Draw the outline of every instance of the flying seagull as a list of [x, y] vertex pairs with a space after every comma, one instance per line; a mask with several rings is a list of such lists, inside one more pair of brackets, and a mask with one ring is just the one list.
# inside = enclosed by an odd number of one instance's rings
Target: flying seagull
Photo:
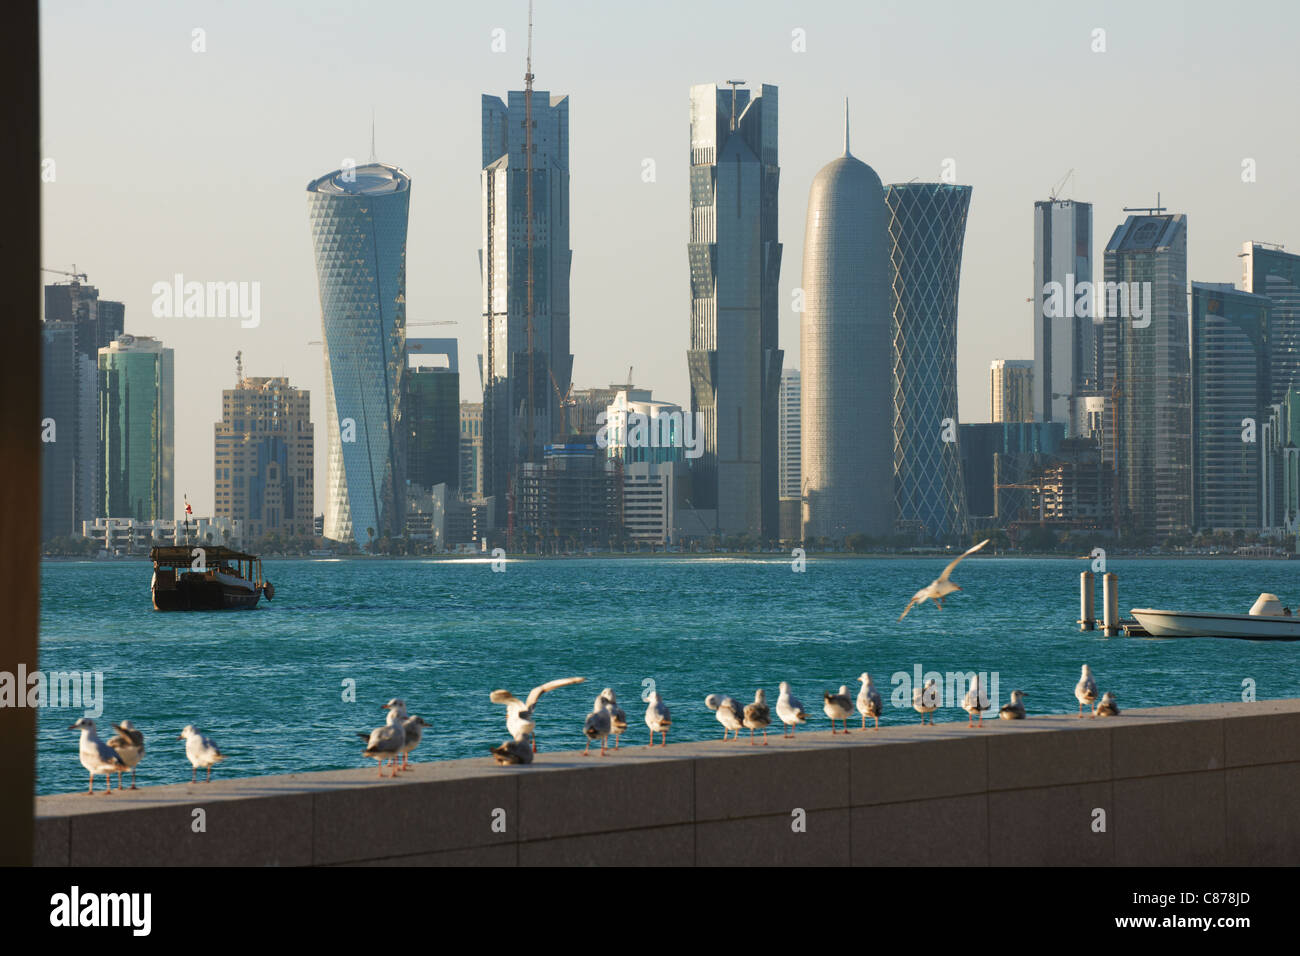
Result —
[[193, 725], [186, 725], [178, 738], [186, 740], [186, 754], [192, 765], [192, 783], [196, 782], [197, 769], [203, 766], [207, 768], [206, 782], [210, 782], [212, 766], [226, 758], [209, 737], [200, 733]]
[[987, 544], [990, 539], [984, 539], [948, 564], [938, 579], [916, 593], [898, 619], [900, 621], [909, 613], [913, 606], [920, 604], [927, 600], [933, 600], [941, 610], [943, 606], [943, 598], [955, 591], [963, 590], [958, 586], [950, 581], [950, 575], [954, 568], [966, 557], [979, 550]]
[[507, 709], [507, 729], [513, 739], [517, 741], [525, 735], [530, 739], [533, 752], [536, 753], [534, 710], [542, 694], [561, 687], [584, 682], [584, 677], [571, 677], [550, 681], [533, 688], [525, 701], [521, 701], [508, 691], [501, 688], [490, 693], [491, 702], [505, 705]]
[[[124, 720], [113, 727], [119, 732], [109, 740], [108, 744], [132, 773], [132, 789], [137, 789], [135, 782], [135, 768], [143, 758], [145, 747], [143, 734], [135, 728], [131, 720]], [[122, 773], [119, 771], [119, 790], [122, 789]]]
[[80, 762], [90, 773], [90, 785], [88, 793], [94, 795], [94, 779], [96, 774], [103, 773], [106, 779], [106, 793], [111, 794], [111, 774], [128, 768], [116, 751], [98, 738], [94, 720], [83, 716], [67, 729], [77, 729], [81, 731], [79, 750]]

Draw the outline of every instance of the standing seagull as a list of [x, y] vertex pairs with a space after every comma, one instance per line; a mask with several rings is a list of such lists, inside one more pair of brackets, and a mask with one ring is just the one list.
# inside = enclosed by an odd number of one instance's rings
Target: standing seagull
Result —
[[934, 724], [933, 712], [938, 709], [938, 690], [935, 679], [931, 677], [922, 688], [916, 688], [913, 693], [913, 708], [922, 715], [922, 725], [926, 724], [928, 714], [930, 726]]
[[533, 688], [524, 703], [517, 699], [511, 692], [501, 689], [491, 692], [490, 697], [491, 702], [505, 705], [507, 709], [507, 728], [513, 739], [518, 740], [525, 735], [530, 739], [533, 752], [536, 753], [534, 710], [542, 694], [561, 687], [583, 682], [586, 679], [580, 676], [553, 680]]
[[186, 754], [192, 765], [192, 783], [196, 782], [197, 768], [207, 767], [207, 776], [205, 782], [210, 782], [211, 770], [216, 763], [226, 759], [211, 739], [205, 735], [201, 734], [193, 725], [186, 725], [178, 738], [186, 740]]
[[999, 711], [999, 717], [1002, 719], [1025, 719], [1026, 712], [1023, 700], [1024, 696], [1023, 690], [1012, 690], [1010, 702], [1002, 706]]
[[1097, 702], [1093, 710], [1093, 717], [1102, 716], [1118, 716], [1120, 712], [1117, 703], [1115, 696], [1112, 692], [1108, 691]]
[[835, 728], [836, 719], [843, 721], [843, 733], [848, 734], [847, 720], [853, 711], [853, 701], [848, 692], [847, 685], [841, 685], [838, 693], [834, 694], [824, 691], [824, 712], [831, 720], [833, 734], [838, 732]]
[[856, 699], [857, 709], [862, 715], [862, 729], [865, 729], [865, 721], [867, 717], [874, 717], [876, 730], [879, 726], [879, 719], [882, 713], [883, 705], [882, 697], [875, 687], [868, 673], [864, 672], [860, 675], [859, 680], [863, 685]]
[[743, 726], [744, 712], [740, 704], [728, 695], [709, 694], [705, 700], [706, 706], [711, 710], [716, 711], [717, 720], [724, 726], [724, 741], [728, 739], [728, 732], [732, 730], [736, 731], [734, 739], [738, 740], [739, 729]]
[[1085, 663], [1082, 667], [1081, 677], [1075, 688], [1075, 695], [1079, 705], [1078, 717], [1083, 717], [1082, 711], [1085, 706], [1091, 707], [1097, 696], [1097, 686], [1089, 666]]
[[601, 693], [601, 698], [609, 702], [611, 715], [611, 731], [615, 737], [615, 750], [619, 749], [619, 741], [622, 733], [626, 731], [628, 726], [625, 712], [617, 703], [614, 691], [607, 687]]
[[651, 696], [645, 716], [645, 721], [650, 731], [650, 739], [649, 748], [654, 746], [653, 740], [655, 733], [662, 733], [662, 746], [666, 747], [666, 735], [671, 723], [669, 708], [663, 702], [662, 695], [656, 691]]
[[770, 709], [766, 701], [764, 688], [756, 689], [754, 702], [745, 706], [743, 710], [743, 725], [751, 731], [751, 745], [754, 745], [754, 730], [761, 730], [763, 734], [763, 745], [767, 746], [766, 730], [771, 721], [770, 714]]
[[961, 591], [960, 587], [950, 581], [949, 577], [954, 568], [966, 557], [979, 550], [988, 543], [989, 539], [985, 539], [972, 547], [948, 564], [938, 579], [916, 593], [898, 619], [900, 621], [909, 613], [913, 606], [922, 603], [928, 599], [933, 600], [941, 610], [943, 606], [943, 598], [955, 591]]
[[405, 710], [403, 702], [399, 699], [393, 699], [382, 707], [388, 711], [385, 725], [374, 729], [368, 734], [357, 731], [357, 735], [368, 742], [362, 756], [377, 760], [378, 776], [382, 777], [383, 761], [388, 760], [391, 777], [396, 777], [397, 771], [396, 757], [401, 753], [405, 742]]
[[603, 695], [595, 699], [593, 712], [587, 716], [584, 726], [584, 733], [588, 739], [583, 755], [588, 756], [591, 741], [598, 739], [601, 741], [601, 756], [607, 756], [606, 749], [607, 739], [612, 730], [613, 714], [610, 703]]
[[797, 734], [797, 726], [807, 722], [807, 715], [801, 702], [790, 694], [790, 686], [788, 682], [782, 681], [779, 686], [779, 695], [777, 705], [777, 714], [783, 723], [785, 731], [784, 736], [792, 736]]
[[982, 712], [988, 708], [987, 701], [982, 695], [979, 680], [979, 675], [975, 674], [972, 678], [969, 689], [964, 697], [962, 706], [968, 713], [968, 727], [973, 727], [972, 719], [978, 717], [979, 724], [982, 728]]
[[490, 748], [497, 765], [524, 765], [533, 763], [533, 750], [525, 736], [510, 740], [495, 748]]
[[[108, 745], [115, 750], [125, 766], [131, 770], [133, 783], [131, 789], [137, 789], [135, 782], [135, 769], [143, 757], [145, 747], [143, 734], [135, 728], [131, 720], [123, 720], [119, 725], [113, 725], [118, 734], [109, 739]], [[119, 771], [119, 790], [122, 789], [122, 775]]]
[[429, 726], [420, 716], [406, 716], [402, 722], [404, 739], [401, 749], [402, 763], [398, 769], [403, 772], [409, 769], [408, 756], [418, 746], [422, 738], [422, 728]]
[[81, 729], [79, 753], [81, 763], [90, 773], [88, 794], [94, 795], [94, 779], [96, 774], [103, 773], [106, 779], [106, 792], [111, 795], [111, 773], [129, 769], [113, 748], [101, 741], [97, 736], [95, 723], [91, 718], [82, 717], [67, 729]]

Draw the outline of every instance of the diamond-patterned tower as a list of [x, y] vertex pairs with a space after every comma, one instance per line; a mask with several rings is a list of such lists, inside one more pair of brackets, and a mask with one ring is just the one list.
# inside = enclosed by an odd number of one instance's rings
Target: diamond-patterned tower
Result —
[[956, 348], [958, 296], [962, 251], [971, 187], [944, 183], [893, 184], [885, 188], [889, 235], [893, 353], [893, 420], [895, 492], [899, 525], [905, 531], [918, 531], [928, 540], [966, 539], [969, 530], [958, 435]]
[[328, 441], [324, 536], [337, 541], [353, 540], [364, 547], [373, 535], [401, 534], [404, 507], [405, 469], [400, 427], [402, 384], [405, 361], [405, 261], [410, 178], [396, 166], [374, 162], [354, 168], [337, 170], [310, 183], [307, 189], [321, 304], [324, 347]]

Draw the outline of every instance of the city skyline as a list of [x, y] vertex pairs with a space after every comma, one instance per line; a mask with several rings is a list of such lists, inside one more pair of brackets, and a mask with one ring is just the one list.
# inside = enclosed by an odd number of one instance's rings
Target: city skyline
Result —
[[[1268, 121], [1262, 105], [1232, 97], [1231, 56], [1206, 59], [1191, 90], [1163, 78], [1160, 57], [1251, 45], [1261, 82], [1285, 85], [1287, 58], [1266, 55], [1283, 38], [1166, 7], [1138, 10], [1102, 3], [1082, 17], [1060, 14], [1034, 36], [1014, 35], [953, 4], [940, 13], [862, 11], [830, 4], [803, 12], [760, 3], [735, 25], [721, 8], [669, 5], [628, 40], [628, 20], [618, 11], [539, 8], [534, 57], [539, 86], [566, 91], [573, 103], [573, 336], [577, 385], [618, 381], [635, 361], [638, 381], [683, 404], [690, 394], [680, 352], [688, 321], [680, 284], [686, 171], [677, 159], [685, 136], [682, 107], [691, 84], [737, 75], [769, 78], [783, 90], [781, 241], [787, 252], [780, 283], [780, 346], [793, 366], [799, 317], [787, 307], [799, 281], [806, 188], [836, 140], [841, 97], [862, 103], [858, 137], [885, 181], [935, 178], [952, 158], [958, 181], [979, 187], [962, 273], [959, 403], [969, 421], [983, 420], [989, 360], [1026, 352], [1031, 209], [1069, 167], [1077, 167], [1070, 195], [1094, 205], [1094, 256], [1126, 206], [1163, 200], [1194, 218], [1187, 272], [1197, 281], [1240, 281], [1235, 254], [1249, 239], [1294, 243], [1295, 184], [1284, 176], [1294, 137]], [[235, 350], [266, 374], [281, 374], [313, 394], [313, 421], [324, 416], [321, 358], [305, 343], [320, 336], [318, 306], [297, 193], [311, 172], [366, 155], [373, 107], [380, 151], [422, 183], [411, 214], [411, 322], [451, 318], [466, 355], [479, 352], [476, 162], [481, 94], [519, 85], [525, 9], [410, 11], [411, 29], [395, 43], [358, 38], [356, 68], [372, 66], [377, 77], [345, 91], [326, 124], [264, 105], [289, 101], [330, 75], [295, 54], [276, 66], [267, 45], [353, 52], [355, 38], [331, 6], [309, 26], [272, 8], [250, 34], [240, 22], [253, 8], [236, 6], [208, 22], [206, 52], [191, 51], [191, 25], [150, 4], [115, 15], [53, 3], [43, 9], [45, 153], [57, 163], [57, 178], [45, 186], [44, 266], [85, 270], [104, 294], [126, 303], [128, 332], [162, 338], [177, 353], [177, 500], [185, 492], [201, 513], [211, 511], [211, 450], [205, 439]], [[257, 330], [230, 321], [155, 318], [150, 311], [152, 284], [179, 272], [206, 280], [262, 281], [264, 320]], [[1079, 135], [1087, 109], [1058, 104], [1115, 102], [1132, 87], [1161, 100], [1174, 132], [1130, 138], [1122, 151]], [[1235, 109], [1247, 143], [1204, 149], [1192, 120], [1214, 104]], [[975, 89], [1006, 106], [967, 117], [942, 106], [968, 74], [982, 77]], [[175, 127], [161, 139], [99, 104], [109, 94], [112, 103], [139, 102], [141, 123], [162, 111]], [[439, 67], [408, 53], [436, 36], [462, 36]], [[1059, 115], [1060, 136], [1019, 130], [1021, 114]], [[675, 26], [689, 16], [708, 40], [674, 54]], [[654, 81], [620, 90], [597, 79], [641, 67]], [[922, 25], [929, 78], [903, 66], [920, 49]], [[115, 189], [149, 153], [151, 177]], [[601, 235], [598, 224], [612, 216], [630, 224], [626, 234]], [[404, 119], [423, 94], [432, 114], [418, 125]], [[1107, 52], [1092, 53], [1090, 33], [1100, 23], [1107, 28]], [[608, 302], [626, 303], [626, 321], [610, 332]], [[1246, 158], [1258, 160], [1258, 181], [1242, 182]], [[324, 495], [324, 442], [318, 442], [318, 494]], [[461, 399], [477, 399], [476, 377], [466, 374]], [[988, 45], [995, 44], [1006, 62], [987, 70]], [[85, 79], [97, 63], [109, 81], [92, 87]], [[806, 53], [792, 50], [794, 30], [806, 31]], [[165, 91], [152, 82], [160, 68], [175, 78]], [[491, 51], [496, 28], [505, 30], [505, 51]], [[1294, 21], [1295, 11], [1278, 5], [1273, 20]], [[916, 124], [916, 110], [943, 121]], [[868, 63], [849, 80], [843, 67]], [[250, 63], [258, 70], [226, 83]], [[878, 59], [855, 52], [865, 41]]]

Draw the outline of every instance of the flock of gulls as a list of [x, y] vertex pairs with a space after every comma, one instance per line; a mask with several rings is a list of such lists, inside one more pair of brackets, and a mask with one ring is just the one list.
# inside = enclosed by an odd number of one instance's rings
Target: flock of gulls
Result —
[[[68, 729], [80, 729], [80, 761], [90, 774], [89, 794], [94, 794], [95, 775], [105, 774], [107, 792], [112, 793], [111, 774], [118, 773], [118, 789], [123, 789], [122, 776], [129, 769], [135, 790], [135, 770], [145, 754], [144, 736], [129, 719], [112, 726], [117, 733], [105, 743], [97, 735], [95, 722], [84, 716]], [[535, 711], [542, 694], [586, 681], [582, 676], [552, 680], [534, 687], [523, 701], [504, 688], [490, 692], [489, 701], [506, 707], [506, 726], [510, 738], [490, 751], [498, 765], [530, 765], [537, 751]], [[383, 726], [356, 735], [367, 742], [362, 756], [376, 760], [381, 779], [387, 761], [390, 778], [410, 769], [409, 755], [421, 742], [423, 728], [430, 726], [421, 716], [409, 715], [403, 699], [393, 698], [382, 706], [388, 712]], [[761, 733], [764, 747], [773, 718], [764, 688], [758, 688], [751, 703], [743, 704], [727, 694], [708, 694], [704, 703], [723, 727], [723, 740], [739, 740], [742, 728], [748, 730], [751, 746], [760, 743], [754, 735]], [[823, 692], [823, 712], [830, 721], [833, 734], [850, 733], [848, 722], [857, 711], [863, 731], [869, 717], [878, 730], [884, 699], [865, 670], [856, 680], [862, 685], [855, 698], [844, 683], [837, 692]], [[587, 741], [583, 756], [589, 756], [592, 744], [599, 741], [601, 757], [608, 755], [611, 735], [617, 752], [629, 724], [612, 688], [604, 688], [596, 698], [582, 729]], [[186, 754], [192, 766], [192, 783], [196, 783], [198, 770], [205, 767], [210, 782], [212, 766], [226, 758], [211, 739], [188, 724], [177, 739], [186, 740]], [[1093, 718], [1120, 714], [1114, 693], [1100, 694], [1089, 666], [1084, 664], [1075, 692], [1081, 718], [1087, 706]], [[941, 610], [945, 596], [962, 589], [950, 580], [951, 572], [963, 559], [988, 544], [986, 538], [949, 563], [936, 581], [917, 591], [899, 617], [900, 621], [916, 606], [932, 599]], [[783, 737], [793, 737], [809, 717], [801, 701], [792, 695], [789, 682], [780, 682], [775, 714], [783, 727]], [[666, 745], [672, 718], [660, 692], [649, 694], [644, 720], [649, 732], [649, 747]], [[924, 724], [933, 725], [942, 694], [933, 677], [913, 692], [912, 705]], [[982, 726], [983, 713], [991, 707], [977, 675], [973, 675], [961, 705], [968, 714], [968, 727]], [[998, 711], [999, 719], [1025, 719], [1024, 693], [1017, 689]]]

